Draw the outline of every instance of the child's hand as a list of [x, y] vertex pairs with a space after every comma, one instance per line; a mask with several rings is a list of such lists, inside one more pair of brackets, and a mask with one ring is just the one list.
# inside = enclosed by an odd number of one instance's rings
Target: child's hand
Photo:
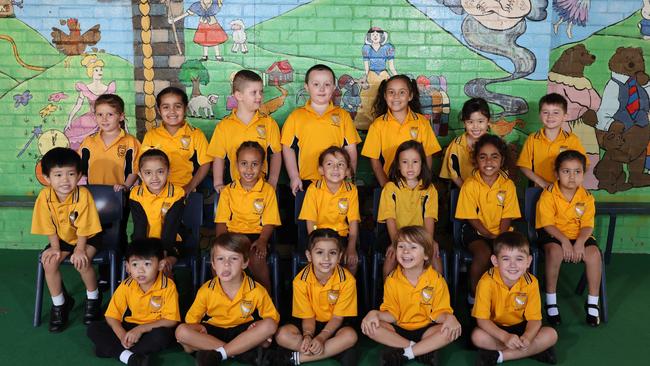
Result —
[[346, 251], [344, 259], [344, 263], [348, 266], [356, 266], [358, 262], [358, 255], [356, 249], [353, 244], [354, 243], [349, 243], [348, 245], [348, 249], [346, 249]]
[[114, 191], [117, 192], [124, 190], [128, 190], [128, 187], [126, 185], [120, 184], [115, 184], [113, 187]]
[[323, 341], [318, 337], [316, 337], [312, 339], [312, 340], [309, 347], [309, 352], [314, 355], [318, 355], [322, 353], [323, 351]]
[[80, 249], [77, 245], [74, 250], [73, 254], [71, 255], [70, 260], [74, 267], [78, 270], [82, 269], [88, 266], [89, 262], [89, 260], [84, 249]]
[[223, 183], [224, 182], [218, 182], [213, 184], [214, 188], [217, 193], [221, 193], [225, 186]]
[[43, 253], [41, 258], [43, 263], [48, 263], [48, 264], [53, 261], [55, 262], [59, 261], [61, 256], [61, 252], [60, 249], [56, 249], [51, 247], [46, 250]]
[[585, 250], [584, 242], [581, 242], [577, 239], [573, 247], [573, 263], [578, 263], [584, 260]]
[[168, 256], [161, 260], [159, 266], [159, 270], [163, 272], [166, 276], [171, 277], [173, 267], [176, 263], [178, 259], [172, 256]]
[[372, 310], [366, 315], [362, 321], [361, 326], [362, 333], [369, 336], [373, 336], [375, 331], [380, 325], [380, 321], [377, 310]]
[[522, 344], [522, 350], [527, 350], [530, 345], [530, 342], [526, 337], [522, 336], [521, 335], [520, 340]]
[[267, 247], [268, 243], [260, 240], [259, 239], [252, 243], [252, 244], [250, 248], [251, 255], [255, 256], [259, 259], [265, 259], [267, 255]]
[[523, 347], [523, 344], [518, 336], [514, 334], [508, 334], [508, 336], [503, 343], [505, 344], [508, 349], [519, 349]]
[[303, 336], [303, 339], [301, 343], [299, 351], [303, 353], [307, 353], [309, 351], [309, 347], [313, 339], [311, 335], [307, 334]]
[[136, 327], [127, 332], [124, 337], [125, 348], [129, 348], [136, 344], [139, 340], [144, 332], [142, 328], [140, 326], [136, 326]]
[[442, 324], [441, 333], [446, 336], [449, 341], [452, 341], [456, 339], [461, 335], [462, 331], [462, 327], [456, 318], [456, 317], [451, 314], [448, 314]]
[[569, 240], [563, 240], [561, 244], [563, 252], [563, 258], [565, 262], [572, 262], [573, 252], [573, 247], [570, 242]]
[[302, 191], [303, 189], [302, 181], [299, 177], [295, 177], [290, 180], [290, 185], [292, 192], [294, 195], [295, 196], [298, 191]]
[[193, 330], [201, 334], [207, 334], [207, 330], [205, 326], [201, 324], [197, 323], [195, 324], [185, 324], [188, 326]]

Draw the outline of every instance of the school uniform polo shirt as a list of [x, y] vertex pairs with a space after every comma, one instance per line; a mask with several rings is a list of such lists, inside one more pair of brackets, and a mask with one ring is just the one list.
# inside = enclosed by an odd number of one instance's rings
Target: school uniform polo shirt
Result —
[[305, 180], [317, 180], [321, 178], [318, 172], [318, 159], [320, 154], [329, 147], [334, 146], [340, 147], [361, 142], [360, 137], [348, 112], [339, 107], [334, 106], [332, 102], [321, 117], [311, 106], [309, 99], [304, 106], [295, 109], [287, 118], [282, 129], [281, 144], [287, 147], [297, 144], [299, 150], [297, 156], [300, 179]]
[[116, 290], [109, 303], [105, 316], [120, 321], [136, 324], [148, 324], [162, 319], [176, 321], [181, 321], [178, 302], [178, 293], [174, 282], [160, 271], [156, 279], [151, 288], [144, 292], [138, 283], [130, 276], [120, 284]]
[[202, 322], [205, 316], [209, 318], [205, 323], [222, 328], [231, 328], [243, 324], [254, 321], [253, 315], [257, 312], [257, 316], [262, 319], [271, 318], [278, 324], [280, 317], [274, 305], [265, 288], [244, 273], [242, 273], [243, 279], [240, 287], [233, 299], [229, 298], [222, 288], [218, 277], [214, 277], [200, 288], [192, 305], [186, 314], [185, 321], [189, 324], [196, 324]]
[[430, 266], [427, 266], [420, 276], [416, 285], [412, 285], [402, 272], [399, 265], [394, 271], [389, 274], [385, 281], [383, 302], [380, 307], [380, 311], [387, 311], [397, 320], [395, 325], [407, 330], [414, 330], [422, 328], [432, 323], [443, 313], [453, 313], [450, 303], [449, 292], [444, 278]]
[[565, 197], [560, 190], [557, 180], [553, 185], [543, 191], [537, 204], [536, 222], [535, 226], [539, 229], [548, 226], [554, 226], [568, 238], [571, 240], [576, 240], [582, 228], [593, 228], [595, 220], [595, 200], [592, 194], [581, 186], [577, 189], [573, 197], [569, 202]]
[[[168, 181], [164, 188], [157, 194], [150, 192], [147, 186], [143, 184], [133, 188], [130, 193], [129, 199], [140, 205], [146, 215], [146, 222], [136, 222], [136, 213], [133, 214], [135, 226], [143, 225], [147, 225], [146, 237], [151, 238], [161, 238], [167, 215], [171, 208], [179, 201], [184, 200], [185, 192], [182, 188], [178, 187]], [[173, 219], [178, 220], [180, 217]]]
[[437, 221], [438, 215], [438, 195], [433, 183], [427, 189], [420, 189], [422, 182], [421, 180], [419, 185], [412, 189], [401, 179], [397, 185], [393, 182], [389, 182], [383, 187], [379, 205], [377, 221], [383, 224], [388, 219], [395, 219], [398, 228], [411, 225], [424, 226], [424, 218], [431, 218]]
[[498, 236], [500, 223], [502, 219], [513, 219], [520, 218], [521, 216], [514, 183], [507, 176], [505, 172], [500, 172], [497, 179], [491, 187], [484, 182], [477, 169], [473, 175], [464, 182], [461, 188], [455, 214], [456, 219], [476, 219], [480, 220], [487, 230]]
[[230, 175], [234, 181], [240, 178], [239, 173], [237, 168], [236, 155], [237, 150], [244, 141], [257, 141], [267, 153], [267, 158], [264, 162], [263, 167], [264, 171], [268, 176], [268, 166], [267, 162], [270, 154], [281, 152], [280, 135], [280, 131], [276, 122], [271, 116], [257, 112], [251, 121], [247, 124], [243, 122], [237, 117], [235, 108], [232, 113], [220, 121], [215, 127], [207, 152], [211, 157], [217, 157], [223, 159], [229, 158], [230, 164]]
[[472, 159], [472, 150], [467, 142], [467, 133], [465, 133], [457, 137], [447, 146], [441, 167], [440, 176], [441, 178], [450, 179], [459, 177], [464, 181], [470, 177], [475, 168], [474, 167]]
[[395, 158], [395, 154], [400, 144], [406, 141], [413, 140], [421, 143], [427, 156], [437, 153], [441, 150], [440, 146], [428, 120], [422, 115], [414, 112], [409, 109], [403, 123], [401, 123], [394, 117], [390, 111], [383, 115], [376, 118], [370, 126], [363, 147], [361, 154], [372, 159], [378, 159], [383, 158], [384, 162], [384, 170], [387, 175], [391, 165]]
[[357, 188], [354, 184], [347, 182], [343, 182], [336, 193], [331, 193], [324, 180], [319, 180], [308, 187], [300, 214], [298, 219], [307, 220], [315, 222], [316, 228], [329, 228], [337, 231], [339, 235], [346, 237], [349, 231], [349, 223], [353, 221], [360, 221], [358, 194]]
[[225, 223], [227, 227], [228, 232], [232, 232], [246, 234], [260, 234], [264, 225], [271, 225], [278, 226], [281, 224], [276, 196], [275, 192], [270, 184], [266, 183], [263, 179], [259, 179], [252, 189], [248, 191], [241, 184], [239, 180], [233, 182], [225, 187], [220, 194], [215, 219], [215, 223]]
[[292, 315], [297, 318], [304, 319], [314, 318], [319, 322], [328, 322], [333, 316], [344, 317], [352, 317], [357, 316], [357, 298], [356, 281], [353, 275], [346, 269], [338, 265], [334, 269], [332, 274], [324, 285], [317, 279], [314, 273], [313, 265], [309, 264], [297, 275], [293, 281], [293, 300]]
[[585, 150], [580, 141], [577, 135], [565, 131], [561, 129], [556, 139], [552, 141], [546, 136], [544, 127], [533, 134], [529, 135], [525, 142], [517, 161], [517, 166], [530, 169], [536, 174], [549, 182], [553, 182], [557, 179], [555, 173], [555, 158], [562, 152], [568, 150], [576, 150], [585, 155]]
[[137, 174], [138, 170], [137, 160], [140, 149], [140, 142], [133, 136], [127, 133], [122, 129], [119, 135], [111, 144], [107, 145], [103, 142], [101, 130], [85, 138], [79, 148], [79, 153], [82, 158], [82, 170], [86, 172], [89, 184], [102, 184], [107, 185], [124, 184], [127, 176], [131, 174]]
[[498, 268], [493, 267], [483, 274], [477, 285], [476, 292], [475, 303], [472, 312], [472, 316], [478, 319], [492, 320], [495, 324], [502, 326], [510, 326], [518, 324], [524, 321], [533, 321], [542, 319], [540, 293], [538, 281], [534, 276], [527, 272], [510, 288], [504, 283], [499, 272]]
[[67, 196], [64, 202], [60, 202], [56, 193], [51, 187], [47, 187], [41, 190], [37, 198], [34, 206], [32, 222], [31, 233], [37, 235], [51, 235], [55, 234], [62, 240], [71, 245], [76, 245], [78, 240], [78, 236], [84, 236], [89, 238], [102, 231], [99, 216], [92, 196], [90, 192], [87, 188], [78, 186]]
[[211, 158], [207, 153], [208, 142], [205, 136], [201, 130], [185, 122], [183, 126], [172, 136], [167, 130], [163, 124], [148, 131], [145, 136], [142, 143], [142, 150], [145, 151], [151, 148], [159, 149], [166, 153], [170, 161], [170, 173], [168, 178], [171, 182], [179, 187], [183, 187], [191, 181], [194, 171], [201, 165], [211, 162]]

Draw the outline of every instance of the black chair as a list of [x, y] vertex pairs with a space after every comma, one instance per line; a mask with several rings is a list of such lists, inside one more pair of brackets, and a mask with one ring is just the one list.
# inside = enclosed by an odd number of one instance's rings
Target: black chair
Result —
[[[120, 224], [123, 214], [124, 196], [124, 192], [115, 192], [112, 185], [88, 185], [87, 187], [92, 195], [98, 212], [102, 228], [102, 247], [92, 260], [92, 264], [103, 265], [108, 265], [110, 272], [110, 287], [111, 295], [113, 294], [117, 285], [117, 265], [120, 254], [121, 247], [120, 238]], [[38, 257], [36, 281], [36, 288], [35, 303], [33, 319], [33, 326], [38, 327], [41, 321], [44, 279], [44, 271], [41, 261], [42, 251]], [[62, 264], [71, 265], [70, 259], [66, 258]]]
[[[527, 224], [528, 239], [531, 244], [531, 248], [536, 245], [538, 237], [535, 223], [536, 221], [536, 210], [537, 202], [542, 194], [542, 189], [537, 187], [530, 187], [526, 189], [525, 198], [525, 208], [524, 213]], [[603, 322], [608, 323], [608, 307], [606, 282], [605, 257], [601, 250], [601, 257], [602, 263], [600, 291], [601, 315]], [[583, 272], [580, 280], [576, 287], [575, 292], [578, 295], [583, 295], [586, 283], [586, 272]], [[538, 267], [538, 259], [534, 256], [532, 266]], [[543, 248], [538, 251], [543, 253]]]
[[[279, 255], [275, 247], [275, 230], [273, 236], [269, 243], [270, 247], [267, 253], [267, 263], [269, 266], [272, 284], [272, 289], [271, 294], [274, 303], [277, 308], [280, 308], [280, 291], [281, 293], [280, 262]], [[204, 252], [201, 259], [201, 265], [200, 284], [205, 283], [208, 279], [208, 272], [211, 272], [211, 264], [210, 249], [209, 251]], [[215, 193], [214, 210], [216, 218], [216, 212], [219, 200], [219, 193]]]

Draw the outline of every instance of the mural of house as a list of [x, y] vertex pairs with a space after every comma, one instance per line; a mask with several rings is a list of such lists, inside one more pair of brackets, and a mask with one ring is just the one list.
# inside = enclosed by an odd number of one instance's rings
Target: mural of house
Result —
[[293, 82], [294, 76], [294, 70], [288, 60], [281, 60], [273, 63], [265, 72], [267, 80], [267, 84], [270, 85], [278, 86]]

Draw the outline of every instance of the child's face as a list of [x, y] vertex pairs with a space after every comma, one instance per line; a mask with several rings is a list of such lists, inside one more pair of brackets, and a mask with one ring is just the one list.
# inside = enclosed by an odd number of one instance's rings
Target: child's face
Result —
[[258, 182], [261, 175], [263, 162], [260, 154], [257, 150], [251, 149], [243, 149], [239, 154], [237, 160], [237, 168], [240, 175], [240, 179], [243, 184], [248, 184], [252, 185]]
[[403, 112], [407, 110], [409, 102], [412, 100], [413, 96], [406, 81], [401, 79], [394, 79], [387, 84], [385, 94], [384, 96], [388, 109], [393, 113]]
[[308, 92], [312, 103], [318, 105], [326, 105], [330, 103], [335, 87], [334, 79], [332, 73], [327, 70], [313, 70], [309, 75], [309, 81], [305, 84], [305, 88]]
[[142, 287], [152, 285], [156, 280], [159, 270], [159, 259], [156, 257], [147, 258], [135, 257], [129, 257], [127, 264], [127, 271], [132, 278]]
[[95, 106], [95, 115], [96, 121], [101, 130], [106, 133], [115, 132], [120, 130], [120, 123], [124, 118], [124, 113], [118, 113], [116, 109], [107, 104], [101, 104]]
[[401, 176], [409, 182], [418, 181], [420, 175], [423, 162], [420, 155], [416, 150], [412, 149], [402, 151], [399, 155], [399, 169]]
[[331, 274], [341, 258], [342, 253], [339, 249], [335, 239], [322, 239], [324, 240], [319, 240], [314, 244], [312, 249], [306, 251], [306, 255], [309, 262], [313, 264], [314, 270], [318, 273], [325, 275]]
[[347, 175], [348, 171], [348, 165], [346, 160], [342, 153], [335, 153], [326, 155], [321, 166], [318, 167], [319, 174], [325, 178], [326, 182], [335, 184], [343, 181]]
[[424, 247], [407, 239], [397, 241], [396, 250], [396, 258], [399, 264], [405, 269], [422, 268], [425, 261], [429, 259], [425, 254]]
[[566, 160], [561, 163], [558, 171], [556, 173], [558, 177], [560, 187], [573, 190], [577, 188], [582, 185], [584, 178], [584, 168], [580, 161], [576, 160]]
[[540, 118], [545, 128], [551, 130], [555, 129], [560, 128], [565, 119], [565, 113], [560, 105], [552, 104], [543, 104], [540, 108]]
[[81, 173], [74, 166], [64, 167], [54, 167], [50, 169], [49, 175], [44, 176], [46, 180], [59, 197], [60, 198], [67, 197], [77, 186], [78, 181], [81, 177]]
[[242, 90], [236, 90], [234, 93], [235, 99], [237, 100], [238, 106], [237, 108], [246, 111], [250, 112], [254, 112], [258, 110], [261, 106], [263, 99], [263, 84], [259, 82], [250, 81], [243, 84]]
[[477, 158], [477, 165], [480, 173], [483, 178], [489, 177], [493, 177], [497, 175], [502, 167], [503, 161], [503, 157], [500, 153], [496, 146], [489, 144], [484, 144], [478, 153]]
[[139, 175], [140, 177], [151, 193], [157, 194], [161, 192], [166, 183], [169, 169], [164, 163], [162, 159], [154, 158], [146, 159], [140, 166], [140, 170]]
[[242, 275], [242, 271], [247, 267], [248, 262], [241, 253], [234, 252], [220, 246], [216, 246], [213, 250], [212, 254], [211, 263], [213, 269], [217, 277], [223, 282], [227, 282], [240, 279]]
[[532, 256], [518, 248], [514, 248], [502, 247], [502, 248], [497, 255], [492, 255], [491, 260], [494, 266], [498, 268], [501, 277], [506, 285], [511, 286], [518, 281], [521, 276], [525, 274], [532, 260]]
[[486, 133], [488, 129], [488, 118], [480, 112], [477, 111], [470, 114], [470, 118], [464, 121], [465, 130], [469, 136], [476, 140]]
[[186, 107], [182, 100], [181, 96], [171, 93], [163, 95], [160, 99], [160, 104], [158, 107], [162, 120], [166, 126], [171, 127], [175, 127], [182, 126], [184, 122]]

